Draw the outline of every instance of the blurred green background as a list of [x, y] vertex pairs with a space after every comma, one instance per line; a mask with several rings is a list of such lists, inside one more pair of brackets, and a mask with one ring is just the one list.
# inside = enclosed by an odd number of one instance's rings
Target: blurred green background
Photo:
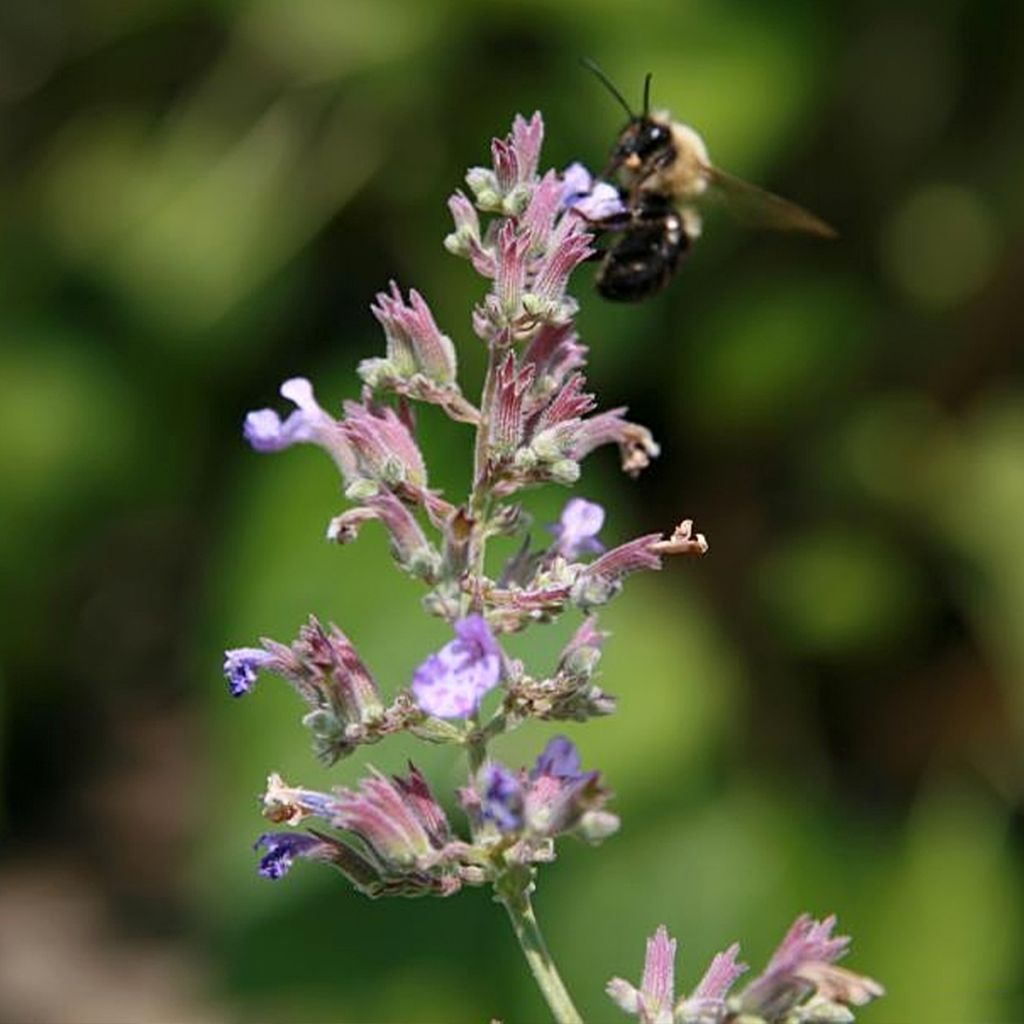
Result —
[[[247, 701], [229, 702], [220, 673], [222, 650], [268, 634], [287, 641], [310, 610], [347, 630], [390, 693], [444, 633], [418, 612], [418, 587], [394, 573], [372, 528], [350, 549], [326, 547], [322, 530], [341, 505], [331, 464], [311, 448], [260, 458], [238, 436], [244, 411], [272, 403], [285, 376], [307, 374], [332, 407], [353, 392], [356, 361], [382, 348], [367, 304], [390, 277], [419, 288], [458, 344], [471, 391], [482, 361], [467, 319], [482, 282], [442, 248], [448, 195], [515, 113], [543, 109], [549, 132], [542, 165], [601, 164], [621, 114], [577, 59], [596, 57], [630, 97], [653, 70], [655, 99], [702, 130], [719, 165], [807, 204], [842, 232], [839, 244], [744, 232], [715, 215], [676, 283], [641, 307], [608, 306], [578, 277], [591, 380], [607, 406], [623, 403], [663, 441], [664, 457], [636, 484], [621, 478], [610, 451], [588, 462], [580, 492], [609, 506], [609, 542], [694, 517], [711, 541], [710, 557], [632, 582], [609, 612], [604, 684], [621, 698], [621, 713], [574, 732], [587, 764], [605, 769], [625, 828], [600, 851], [569, 843], [539, 881], [538, 914], [588, 1021], [618, 1019], [601, 988], [612, 973], [638, 977], [644, 938], [662, 921], [680, 938], [682, 984], [693, 985], [709, 955], [737, 937], [758, 965], [798, 911], [835, 912], [855, 940], [851, 963], [882, 980], [890, 993], [863, 1021], [1021, 1021], [1024, 663], [1024, 383], [1019, 376], [1024, 239], [1024, 6], [995, 0], [850, 4], [401, 0], [6, 0], [0, 4], [0, 870], [0, 1018], [13, 1021], [541, 1021], [544, 1013], [500, 910], [478, 889], [449, 900], [366, 902], [325, 871], [301, 867], [278, 886], [256, 877], [250, 843], [261, 830], [256, 801], [268, 769], [317, 787], [358, 775], [365, 753], [329, 772], [311, 762], [295, 699], [272, 681]], [[469, 436], [426, 412], [422, 423], [434, 481], [457, 495], [466, 484]], [[452, 750], [415, 750], [436, 788], [450, 793], [462, 769]], [[566, 621], [510, 646], [547, 664], [574, 623]], [[498, 748], [510, 763], [526, 762], [545, 737], [530, 727]], [[398, 767], [410, 749], [398, 741], [368, 752], [380, 768]], [[564, 492], [530, 498], [539, 523], [555, 517]]]

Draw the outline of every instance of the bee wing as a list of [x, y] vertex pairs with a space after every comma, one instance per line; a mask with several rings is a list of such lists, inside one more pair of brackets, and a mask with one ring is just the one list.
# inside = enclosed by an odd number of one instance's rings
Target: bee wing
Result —
[[806, 209], [775, 194], [711, 166], [705, 166], [704, 171], [709, 183], [730, 209], [741, 221], [751, 226], [778, 230], [806, 232], [823, 238], [835, 238], [839, 236], [831, 226]]

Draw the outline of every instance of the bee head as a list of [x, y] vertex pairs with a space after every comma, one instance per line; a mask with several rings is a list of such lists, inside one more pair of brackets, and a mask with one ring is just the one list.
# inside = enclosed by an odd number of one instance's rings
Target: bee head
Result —
[[642, 179], [668, 164], [674, 156], [675, 150], [671, 127], [666, 123], [646, 115], [630, 119], [622, 130], [612, 151], [605, 177], [624, 167], [635, 178]]
[[675, 155], [672, 131], [668, 123], [650, 115], [650, 88], [652, 75], [647, 73], [644, 84], [642, 114], [635, 114], [623, 96], [601, 68], [592, 60], [584, 59], [583, 64], [596, 75], [629, 116], [629, 120], [620, 133], [602, 177], [608, 178], [621, 168], [625, 169], [634, 180], [642, 180], [659, 169], [668, 165]]

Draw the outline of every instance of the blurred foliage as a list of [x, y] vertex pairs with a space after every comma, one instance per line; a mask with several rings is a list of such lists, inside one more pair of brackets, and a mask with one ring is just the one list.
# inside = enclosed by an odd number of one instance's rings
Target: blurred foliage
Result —
[[[4, 857], [66, 857], [86, 866], [117, 927], [203, 950], [211, 996], [231, 1020], [540, 1020], [543, 1012], [501, 913], [478, 891], [447, 901], [369, 903], [323, 872], [301, 869], [275, 887], [256, 877], [249, 843], [261, 829], [255, 801], [268, 769], [318, 787], [358, 776], [364, 754], [329, 771], [311, 762], [294, 700], [271, 682], [249, 700], [228, 703], [218, 674], [221, 650], [268, 634], [286, 640], [310, 611], [343, 625], [389, 691], [444, 637], [419, 611], [416, 586], [394, 574], [373, 528], [351, 549], [325, 548], [322, 529], [341, 504], [327, 460], [311, 449], [259, 458], [237, 436], [243, 412], [272, 402], [281, 379], [302, 372], [332, 405], [354, 392], [354, 364], [382, 344], [366, 306], [391, 277], [421, 290], [458, 344], [467, 380], [479, 378], [481, 357], [467, 320], [480, 281], [439, 247], [449, 222], [444, 200], [516, 111], [546, 113], [546, 163], [601, 162], [620, 115], [576, 60], [593, 54], [631, 97], [652, 69], [655, 99], [700, 129], [721, 166], [797, 198], [840, 228], [839, 244], [742, 232], [716, 211], [680, 277], [663, 296], [638, 308], [605, 306], [579, 281], [592, 382], [607, 405], [626, 403], [664, 442], [664, 458], [635, 485], [619, 478], [609, 452], [588, 465], [582, 491], [607, 503], [612, 542], [693, 516], [712, 541], [709, 558], [633, 584], [609, 611], [605, 682], [622, 711], [572, 734], [616, 790], [624, 831], [599, 852], [569, 845], [539, 880], [538, 913], [588, 1020], [615, 1019], [601, 989], [610, 974], [637, 975], [645, 936], [663, 921], [681, 938], [683, 984], [693, 984], [708, 956], [738, 936], [757, 964], [798, 911], [835, 912], [855, 939], [853, 964], [883, 980], [890, 993], [863, 1020], [1016, 1021], [1024, 997], [1021, 834], [1024, 714], [1024, 419], [1019, 282], [1024, 271], [1024, 8], [1007, 3], [767, 4], [416, 0], [222, 0], [0, 2], [0, 555], [0, 740]], [[467, 485], [467, 432], [426, 411], [421, 420], [434, 483], [457, 495]], [[415, 757], [442, 793], [460, 781], [454, 752], [416, 747]], [[511, 643], [515, 654], [550, 664], [571, 622]], [[512, 762], [528, 761], [544, 739], [539, 727], [510, 736], [498, 752]], [[368, 751], [371, 763], [393, 769], [412, 751], [398, 742]], [[529, 497], [538, 525], [556, 517], [562, 493]]]

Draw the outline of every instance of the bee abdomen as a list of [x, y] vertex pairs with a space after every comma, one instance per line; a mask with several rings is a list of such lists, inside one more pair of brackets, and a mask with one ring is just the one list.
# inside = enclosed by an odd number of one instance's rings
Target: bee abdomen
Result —
[[673, 212], [652, 216], [650, 210], [646, 216], [641, 212], [637, 220], [609, 250], [596, 276], [596, 289], [605, 298], [617, 301], [639, 301], [661, 290], [669, 282], [689, 244], [689, 240], [678, 215]]

